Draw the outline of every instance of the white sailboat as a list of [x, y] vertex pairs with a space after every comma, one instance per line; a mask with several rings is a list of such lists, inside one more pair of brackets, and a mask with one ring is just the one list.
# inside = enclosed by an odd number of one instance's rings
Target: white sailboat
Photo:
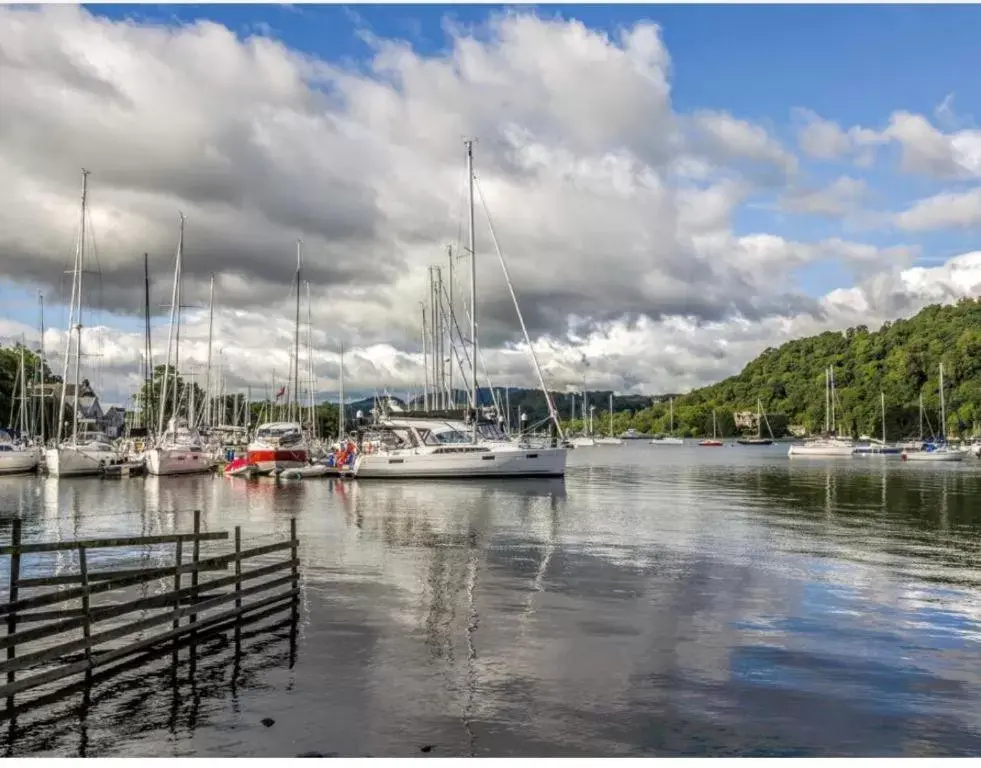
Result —
[[851, 456], [854, 450], [854, 446], [851, 440], [846, 440], [836, 436], [835, 407], [835, 392], [833, 368], [829, 366], [825, 373], [826, 385], [826, 417], [825, 430], [828, 436], [791, 445], [787, 452], [789, 457], [840, 457]]
[[19, 369], [14, 392], [15, 399], [19, 388], [19, 428], [20, 438], [16, 443], [8, 432], [0, 430], [0, 475], [6, 475], [32, 472], [36, 470], [40, 462], [41, 454], [37, 446], [26, 442], [27, 426], [26, 406], [27, 398], [24, 347], [21, 345]]
[[[471, 423], [449, 419], [429, 418], [416, 419], [403, 412], [392, 416], [382, 415], [362, 444], [365, 449], [355, 460], [354, 475], [358, 478], [468, 478], [562, 477], [565, 472], [567, 449], [559, 444], [553, 447], [533, 447], [523, 440], [512, 439], [504, 432], [498, 419], [482, 419], [478, 396], [477, 364], [480, 359], [477, 332], [477, 294], [474, 201], [473, 143], [466, 141], [469, 199], [470, 317], [471, 366], [470, 397]], [[554, 405], [524, 323], [503, 258], [498, 248], [502, 269], [535, 365], [541, 387], [560, 441], [563, 436]]]
[[929, 446], [923, 451], [903, 451], [902, 456], [903, 461], [928, 462], [958, 462], [963, 460], [966, 454], [961, 451], [951, 448], [947, 443], [947, 436], [944, 391], [943, 363], [939, 364], [939, 384], [941, 419], [941, 442], [935, 446]]
[[[583, 430], [582, 434], [572, 437], [570, 441], [574, 448], [587, 447], [592, 447], [596, 445], [596, 440], [593, 433], [593, 415], [594, 407], [589, 405], [586, 384], [586, 374], [584, 369], [582, 387], [582, 394], [581, 417], [583, 425]], [[589, 366], [584, 356], [583, 361], [584, 365]]]
[[897, 456], [901, 454], [901, 448], [888, 445], [886, 441], [886, 426], [885, 403], [884, 393], [880, 391], [881, 423], [881, 439], [877, 441], [869, 438], [865, 444], [856, 447], [853, 454], [855, 456]]
[[609, 435], [604, 437], [597, 438], [594, 444], [607, 446], [616, 445], [622, 445], [624, 440], [614, 435], [613, 406], [613, 394], [611, 393], [609, 397]]
[[[101, 474], [107, 465], [119, 462], [120, 458], [106, 435], [94, 420], [82, 417], [80, 412], [84, 381], [80, 377], [83, 304], [83, 280], [85, 256], [88, 170], [82, 169], [81, 220], [74, 261], [72, 295], [60, 399], [55, 447], [45, 450], [45, 463], [47, 471], [53, 476], [80, 476]], [[65, 423], [64, 413], [69, 385], [73, 388], [72, 405], [72, 435], [66, 439], [62, 439]], [[73, 385], [68, 384], [69, 371], [72, 371]]]
[[654, 438], [649, 442], [653, 445], [684, 445], [684, 439], [673, 435], [674, 428], [673, 423], [673, 398], [669, 398], [669, 435], [658, 438]]
[[[145, 465], [148, 473], [155, 476], [193, 474], [209, 471], [214, 463], [213, 457], [205, 450], [202, 439], [194, 424], [193, 401], [193, 384], [188, 385], [187, 418], [178, 416], [180, 403], [176, 370], [179, 358], [182, 292], [182, 271], [185, 217], [179, 214], [180, 231], [176, 256], [166, 363], [158, 411], [157, 439], [154, 446], [145, 454]], [[174, 371], [171, 416], [164, 430], [164, 413], [172, 370]]]

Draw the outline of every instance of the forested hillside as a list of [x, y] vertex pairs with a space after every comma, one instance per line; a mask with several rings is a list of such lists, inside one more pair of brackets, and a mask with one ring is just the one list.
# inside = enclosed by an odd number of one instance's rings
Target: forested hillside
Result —
[[[726, 435], [735, 433], [732, 412], [754, 410], [759, 396], [767, 413], [784, 416], [786, 423], [803, 425], [810, 432], [820, 432], [824, 423], [824, 370], [829, 364], [834, 366], [841, 433], [879, 435], [881, 428], [880, 391], [885, 394], [887, 438], [894, 439], [918, 433], [918, 399], [922, 392], [925, 411], [934, 428], [939, 431], [939, 363], [944, 362], [949, 433], [972, 434], [981, 420], [981, 300], [963, 299], [953, 306], [932, 305], [910, 319], [887, 323], [875, 332], [863, 326], [788, 342], [780, 347], [766, 349], [739, 374], [675, 400], [675, 425], [689, 434], [711, 431], [711, 411], [715, 408]], [[659, 405], [635, 416], [634, 421], [656, 431], [666, 430], [666, 407]]]

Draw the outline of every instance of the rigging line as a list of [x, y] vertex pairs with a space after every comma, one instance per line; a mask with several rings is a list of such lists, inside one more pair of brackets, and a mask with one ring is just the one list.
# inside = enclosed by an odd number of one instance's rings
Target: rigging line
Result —
[[541, 388], [549, 410], [549, 414], [556, 427], [559, 439], [564, 439], [564, 433], [551, 394], [547, 388], [537, 353], [531, 341], [513, 286], [502, 251], [500, 247], [489, 211], [476, 174], [473, 180], [481, 201], [481, 205], [486, 217], [491, 238], [497, 252], [507, 286], [509, 291], [527, 344], [532, 357]]

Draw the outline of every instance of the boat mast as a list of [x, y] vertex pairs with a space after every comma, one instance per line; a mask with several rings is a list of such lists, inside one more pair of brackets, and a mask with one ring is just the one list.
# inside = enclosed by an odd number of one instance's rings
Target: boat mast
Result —
[[[447, 253], [449, 265], [447, 290], [448, 292], [448, 313], [451, 319], [448, 330], [451, 350], [455, 347], [452, 334], [454, 320], [453, 287], [454, 278], [453, 275], [453, 252], [452, 245], [447, 245]], [[447, 382], [450, 400], [449, 407], [454, 409], [456, 401], [455, 393], [453, 387], [453, 366], [451, 361], [449, 367]]]
[[39, 376], [40, 380], [40, 437], [42, 447], [46, 441], [46, 418], [45, 414], [46, 408], [45, 385], [45, 359], [46, 361], [44, 336], [45, 332], [44, 319], [44, 300], [43, 293], [39, 293], [40, 313], [40, 331], [41, 335], [40, 344]]
[[144, 394], [142, 404], [144, 413], [141, 422], [146, 429], [151, 428], [153, 403], [152, 393], [153, 371], [151, 337], [150, 290], [150, 284], [148, 264], [148, 254], [144, 253], [145, 286], [145, 336], [144, 345], [145, 349]]
[[761, 398], [758, 397], [758, 434], [757, 438], [762, 440], [762, 409]]
[[[164, 420], [167, 398], [167, 392], [171, 370], [173, 337], [179, 296], [178, 289], [183, 241], [184, 219], [183, 214], [179, 212], [179, 219], [180, 233], [175, 264], [170, 323], [168, 338], [166, 361], [159, 403], [157, 434], [158, 440], [162, 437], [164, 429]], [[176, 377], [174, 386], [177, 390]]]
[[26, 388], [25, 363], [25, 348], [24, 343], [22, 340], [20, 351], [20, 370], [19, 370], [20, 384], [19, 430], [22, 442], [26, 431], [26, 401], [27, 397]]
[[307, 316], [308, 381], [309, 403], [309, 414], [311, 433], [315, 439], [318, 437], [317, 428], [315, 401], [316, 391], [314, 377], [313, 344], [312, 329], [312, 305], [310, 295], [310, 283], [306, 280]]
[[943, 374], [943, 365], [942, 361], [939, 365], [939, 382], [940, 398], [941, 420], [941, 437], [943, 442], [946, 443], [947, 438], [947, 434], [945, 412], [944, 389]]
[[609, 399], [609, 410], [610, 430], [609, 434], [612, 439], [614, 431], [613, 412], [613, 393], [611, 392]]
[[299, 420], [298, 378], [299, 368], [299, 349], [300, 315], [301, 278], [302, 262], [302, 240], [298, 238], [297, 243], [296, 299], [295, 304], [294, 354], [293, 367], [293, 391], [291, 392], [290, 421]]
[[[172, 396], [172, 410], [171, 417], [176, 420], [178, 415], [179, 397], [179, 367], [180, 335], [182, 300], [182, 270], [184, 230], [185, 218], [181, 212], [180, 217], [180, 235], [176, 268], [175, 272], [176, 280], [175, 294], [176, 298], [176, 303], [173, 309], [175, 318], [174, 339], [174, 362], [173, 366], [174, 384]], [[193, 387], [193, 380], [189, 385]]]
[[830, 435], [831, 428], [830, 413], [830, 367], [826, 367], [825, 372], [825, 434]]
[[477, 321], [477, 293], [475, 239], [473, 155], [473, 140], [468, 138], [465, 142], [467, 157], [468, 195], [470, 273], [470, 326], [471, 344], [473, 352], [472, 359], [471, 400], [473, 408], [472, 441], [477, 443], [477, 416], [479, 412], [477, 364], [478, 356]]
[[213, 426], [214, 421], [213, 416], [212, 369], [213, 329], [214, 291], [215, 275], [212, 273], [210, 279], [209, 318], [208, 349], [207, 355], [206, 392], [205, 419], [208, 426]]
[[428, 332], [426, 306], [426, 302], [420, 302], [422, 315], [422, 349], [424, 378], [423, 387], [423, 410], [428, 411], [430, 407], [429, 382], [429, 367], [427, 343]]
[[884, 446], [886, 440], [886, 426], [885, 405], [884, 392], [880, 391], [880, 396], [882, 415], [882, 441]]
[[921, 443], [923, 439], [923, 398], [922, 391], [919, 395], [919, 436]]
[[343, 439], [345, 428], [345, 412], [344, 389], [344, 347], [341, 343], [340, 350], [339, 387], [339, 412], [338, 423], [339, 441]]

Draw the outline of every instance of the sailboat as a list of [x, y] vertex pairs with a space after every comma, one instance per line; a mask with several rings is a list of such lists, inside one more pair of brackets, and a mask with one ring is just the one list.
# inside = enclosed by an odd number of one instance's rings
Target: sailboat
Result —
[[[533, 446], [524, 440], [511, 438], [504, 432], [498, 419], [482, 418], [478, 395], [478, 363], [480, 359], [477, 332], [477, 298], [474, 199], [473, 142], [466, 142], [469, 200], [470, 310], [471, 377], [470, 386], [471, 421], [434, 415], [416, 419], [404, 413], [393, 413], [391, 408], [370, 429], [371, 435], [364, 438], [365, 451], [360, 453], [355, 461], [353, 475], [358, 478], [436, 478], [459, 479], [495, 477], [562, 477], [565, 473], [567, 449], [561, 445]], [[540, 385], [560, 440], [562, 435], [554, 405], [533, 347], [530, 342], [503, 258], [501, 265], [537, 371]]]
[[[737, 439], [738, 444], [750, 446], [768, 446], [773, 444], [773, 434], [765, 414], [762, 408], [761, 398], [758, 398], [758, 410], [757, 419], [758, 433], [755, 438], [747, 438], [745, 437]], [[762, 438], [762, 425], [765, 420], [771, 438]]]
[[713, 419], [713, 435], [712, 439], [706, 439], [699, 442], [699, 445], [703, 447], [723, 447], [723, 442], [717, 438], [717, 424], [716, 411], [713, 409], [712, 415]]
[[[179, 416], [180, 396], [176, 369], [179, 361], [182, 291], [182, 271], [185, 217], [179, 213], [179, 237], [176, 256], [166, 363], [162, 384], [158, 413], [157, 439], [153, 447], [145, 455], [146, 472], [155, 476], [193, 474], [209, 471], [214, 463], [213, 458], [205, 451], [202, 439], [194, 425], [193, 400], [193, 383], [186, 388], [188, 396], [186, 417]], [[172, 370], [173, 378], [171, 416], [164, 430], [165, 407]]]
[[[586, 387], [586, 375], [584, 371], [583, 376], [581, 414], [583, 425], [583, 434], [572, 437], [570, 441], [573, 446], [577, 448], [582, 447], [593, 447], [598, 443], [593, 435], [593, 407], [588, 405], [588, 399]], [[587, 407], [589, 412], [588, 421], [587, 418]]]
[[27, 402], [24, 346], [20, 347], [20, 360], [16, 385], [20, 390], [19, 422], [19, 440], [15, 442], [8, 432], [0, 430], [0, 475], [5, 475], [32, 472], [36, 470], [39, 464], [41, 456], [38, 447], [25, 442], [27, 427], [26, 406]]
[[[88, 382], [80, 377], [83, 304], [83, 281], [85, 256], [88, 170], [82, 169], [82, 182], [80, 229], [74, 257], [72, 295], [58, 415], [58, 421], [55, 446], [45, 451], [45, 465], [48, 472], [55, 476], [73, 476], [100, 475], [108, 465], [120, 462], [120, 458], [104, 431], [100, 429], [96, 420], [81, 415], [82, 399], [89, 388]], [[72, 435], [63, 440], [65, 422], [64, 415], [69, 386], [71, 387]], [[67, 384], [71, 370], [73, 383]]]
[[597, 438], [595, 442], [596, 445], [622, 445], [623, 441], [621, 438], [614, 436], [613, 403], [613, 394], [611, 393], [609, 397], [609, 435], [604, 437]]
[[882, 436], [880, 441], [874, 441], [870, 439], [866, 444], [857, 446], [854, 451], [854, 456], [867, 456], [874, 455], [878, 456], [895, 455], [900, 455], [902, 450], [898, 447], [888, 445], [886, 441], [886, 426], [884, 393], [880, 391], [881, 415], [882, 422], [881, 427]]
[[666, 436], [655, 438], [649, 442], [653, 445], [684, 445], [684, 439], [673, 435], [674, 430], [673, 419], [673, 398], [669, 398], [669, 434]]
[[835, 434], [836, 429], [835, 414], [835, 388], [833, 367], [829, 366], [825, 372], [826, 419], [825, 428], [827, 436], [791, 445], [787, 452], [789, 457], [838, 457], [851, 456], [855, 448], [851, 441], [838, 438]]
[[966, 454], [950, 447], [946, 441], [947, 436], [944, 391], [943, 363], [939, 364], [939, 384], [941, 419], [941, 440], [935, 445], [931, 445], [921, 451], [903, 451], [901, 458], [905, 461], [934, 462], [958, 462], [963, 460]]
[[264, 475], [307, 466], [308, 462], [308, 443], [300, 422], [299, 391], [299, 347], [302, 256], [302, 241], [297, 240], [297, 257], [294, 340], [292, 366], [293, 370], [289, 393], [290, 401], [289, 420], [281, 422], [267, 422], [259, 424], [254, 437], [247, 450], [247, 462], [255, 468], [255, 473]]

